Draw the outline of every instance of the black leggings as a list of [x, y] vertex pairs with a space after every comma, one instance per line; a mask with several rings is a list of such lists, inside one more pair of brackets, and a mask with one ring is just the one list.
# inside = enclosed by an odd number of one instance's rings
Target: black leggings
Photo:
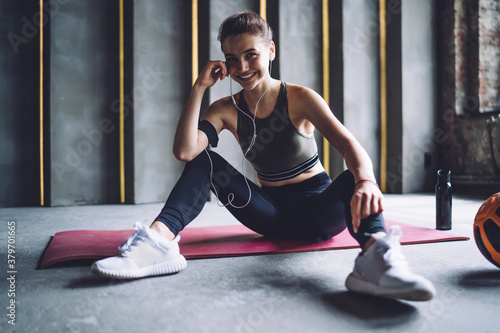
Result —
[[207, 201], [210, 190], [218, 195], [219, 199], [238, 221], [250, 229], [265, 236], [281, 238], [305, 239], [318, 241], [330, 239], [344, 230], [346, 226], [362, 248], [373, 232], [385, 231], [384, 221], [382, 215], [372, 215], [362, 220], [358, 233], [353, 233], [350, 206], [350, 201], [354, 191], [354, 178], [350, 171], [345, 171], [332, 182], [329, 176], [324, 172], [299, 183], [275, 187], [264, 186], [260, 187], [248, 180], [252, 192], [249, 192], [244, 176], [230, 165], [224, 158], [212, 151], [200, 153], [196, 158], [187, 163], [181, 176], [156, 220], [162, 222], [176, 235], [199, 214]]

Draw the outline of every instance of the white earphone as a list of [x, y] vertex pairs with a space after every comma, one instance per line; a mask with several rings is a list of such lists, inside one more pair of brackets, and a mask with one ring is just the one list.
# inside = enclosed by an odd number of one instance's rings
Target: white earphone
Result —
[[[209, 159], [211, 165], [210, 174], [210, 182], [214, 191], [214, 193], [217, 198], [217, 202], [220, 207], [226, 207], [228, 204], [235, 208], [240, 209], [245, 207], [251, 202], [252, 192], [245, 172], [244, 165], [244, 161], [247, 155], [252, 148], [255, 144], [257, 136], [255, 119], [257, 114], [258, 108], [259, 103], [269, 89], [271, 80], [272, 60], [270, 60], [269, 78], [267, 86], [265, 90], [258, 100], [256, 104], [255, 111], [253, 117], [249, 115], [239, 108], [234, 97], [232, 90], [232, 80], [231, 76], [229, 77], [230, 81], [230, 92], [231, 98], [236, 109], [246, 116], [249, 117], [252, 122], [254, 131], [251, 141], [248, 147], [243, 155], [242, 162], [242, 175], [243, 175], [249, 192], [249, 196], [247, 202], [241, 206], [237, 206], [233, 204], [234, 198], [234, 193], [228, 194], [228, 203], [224, 204], [220, 202], [218, 193], [216, 188], [213, 183], [213, 163], [211, 158], [206, 148], [204, 149]], [[274, 53], [270, 53], [270, 56]]]

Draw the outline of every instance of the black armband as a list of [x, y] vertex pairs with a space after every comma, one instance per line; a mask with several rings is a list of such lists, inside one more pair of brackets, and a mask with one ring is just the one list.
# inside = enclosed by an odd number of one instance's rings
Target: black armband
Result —
[[219, 139], [217, 132], [215, 128], [210, 122], [206, 120], [202, 120], [198, 125], [198, 129], [202, 131], [207, 135], [210, 145], [215, 148], [217, 146]]

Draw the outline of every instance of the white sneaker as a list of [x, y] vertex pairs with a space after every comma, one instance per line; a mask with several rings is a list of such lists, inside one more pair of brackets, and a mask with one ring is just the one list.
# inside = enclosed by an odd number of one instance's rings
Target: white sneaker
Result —
[[177, 273], [187, 266], [186, 259], [180, 254], [178, 242], [181, 236], [177, 236], [174, 240], [170, 241], [148, 227], [140, 223], [135, 223], [135, 233], [131, 236], [119, 247], [120, 253], [118, 256], [108, 258], [97, 261], [92, 265], [91, 270], [95, 274], [111, 278], [122, 279], [131, 279], [149, 276]]
[[385, 297], [417, 301], [426, 301], [431, 299], [436, 293], [435, 289], [431, 282], [419, 275], [412, 273], [409, 268], [408, 264], [401, 251], [401, 246], [399, 242], [402, 232], [400, 226], [395, 226], [390, 229], [388, 234], [377, 239], [373, 245], [363, 254], [361, 254], [356, 258], [353, 272], [347, 278], [345, 284], [350, 291]]

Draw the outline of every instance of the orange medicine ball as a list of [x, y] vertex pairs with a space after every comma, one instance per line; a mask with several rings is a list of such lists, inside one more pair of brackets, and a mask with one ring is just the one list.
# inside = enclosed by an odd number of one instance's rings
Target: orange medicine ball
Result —
[[474, 222], [474, 238], [479, 249], [486, 259], [495, 265], [500, 268], [500, 192], [493, 195], [482, 204], [477, 213]]

